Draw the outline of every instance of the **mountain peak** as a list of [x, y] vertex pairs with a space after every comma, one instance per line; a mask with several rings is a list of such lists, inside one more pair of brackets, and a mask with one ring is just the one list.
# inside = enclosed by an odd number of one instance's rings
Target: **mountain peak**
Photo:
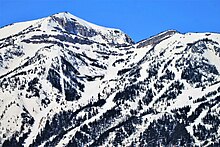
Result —
[[90, 29], [99, 30], [116, 30], [120, 31], [119, 29], [111, 28], [109, 28], [97, 25], [87, 21], [76, 16], [71, 14], [72, 13], [66, 12], [59, 12], [61, 13], [57, 13], [49, 17], [55, 18], [53, 17], [57, 18], [64, 19], [62, 20], [73, 22], [79, 23], [81, 25], [86, 27]]
[[139, 146], [219, 146], [219, 128], [220, 124], [219, 115], [220, 87], [220, 34], [206, 33], [178, 34], [177, 30], [169, 30], [158, 34], [150, 38], [133, 45], [128, 36], [119, 30], [101, 27], [85, 21], [67, 12], [62, 12], [48, 17], [26, 23], [19, 23], [0, 29], [0, 33], [3, 37], [0, 42], [0, 146], [23, 146], [27, 147], [44, 146]]
[[[77, 35], [83, 36], [84, 37], [88, 37], [93, 40], [96, 41], [100, 41], [100, 39], [103, 40], [103, 43], [118, 44], [122, 45], [123, 44], [130, 45], [134, 43], [130, 37], [119, 29], [109, 28], [101, 26], [91, 23], [73, 15], [68, 12], [60, 12], [62, 13], [58, 13], [46, 18], [47, 21], [45, 22], [47, 26], [52, 26], [52, 29], [62, 30], [62, 31]], [[48, 27], [45, 28], [48, 30]]]

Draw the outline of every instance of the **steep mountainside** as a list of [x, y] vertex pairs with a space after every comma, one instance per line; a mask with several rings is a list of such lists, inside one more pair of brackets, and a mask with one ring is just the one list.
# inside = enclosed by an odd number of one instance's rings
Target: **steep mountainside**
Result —
[[182, 34], [174, 30], [169, 30], [135, 44], [129, 36], [117, 29], [106, 28], [89, 23], [68, 13], [64, 12], [45, 18], [28, 22], [16, 23], [0, 29], [0, 144], [5, 147], [20, 146], [30, 147], [49, 146], [170, 146], [220, 146], [220, 60], [220, 34], [212, 33], [192, 33]]

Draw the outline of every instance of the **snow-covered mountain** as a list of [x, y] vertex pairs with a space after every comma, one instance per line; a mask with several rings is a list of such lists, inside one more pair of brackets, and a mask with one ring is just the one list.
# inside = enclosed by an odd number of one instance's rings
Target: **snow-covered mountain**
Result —
[[135, 44], [128, 35], [117, 29], [106, 28], [87, 22], [68, 13], [64, 12], [37, 20], [12, 24], [0, 29], [0, 144], [7, 147], [18, 146], [32, 147], [51, 146], [145, 146], [220, 146], [220, 132], [220, 34], [214, 33], [192, 33], [182, 34], [174, 30], [169, 30]]

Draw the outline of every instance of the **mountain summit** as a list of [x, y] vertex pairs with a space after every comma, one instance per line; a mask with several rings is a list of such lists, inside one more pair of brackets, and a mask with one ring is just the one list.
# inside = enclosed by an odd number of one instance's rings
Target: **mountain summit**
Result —
[[174, 30], [169, 30], [141, 41], [135, 44], [129, 36], [117, 29], [101, 27], [85, 21], [66, 12], [33, 21], [17, 23], [0, 28], [0, 131], [0, 143], [2, 147], [23, 146], [27, 147], [50, 146], [172, 146], [219, 146], [220, 128], [219, 109], [220, 95], [220, 34], [214, 33], [192, 33], [182, 34]]

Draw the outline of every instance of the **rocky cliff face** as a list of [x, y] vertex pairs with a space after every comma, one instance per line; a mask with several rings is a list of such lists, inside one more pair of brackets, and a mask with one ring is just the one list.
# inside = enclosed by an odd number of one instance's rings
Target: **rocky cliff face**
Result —
[[191, 33], [183, 34], [172, 30], [164, 32], [135, 44], [130, 37], [119, 30], [101, 27], [82, 20], [68, 13], [60, 13], [49, 17], [29, 22], [13, 24], [0, 29], [0, 86], [0, 145], [7, 146], [115, 146], [219, 146], [220, 126], [219, 114], [220, 90], [220, 44], [220, 35], [212, 33]]

